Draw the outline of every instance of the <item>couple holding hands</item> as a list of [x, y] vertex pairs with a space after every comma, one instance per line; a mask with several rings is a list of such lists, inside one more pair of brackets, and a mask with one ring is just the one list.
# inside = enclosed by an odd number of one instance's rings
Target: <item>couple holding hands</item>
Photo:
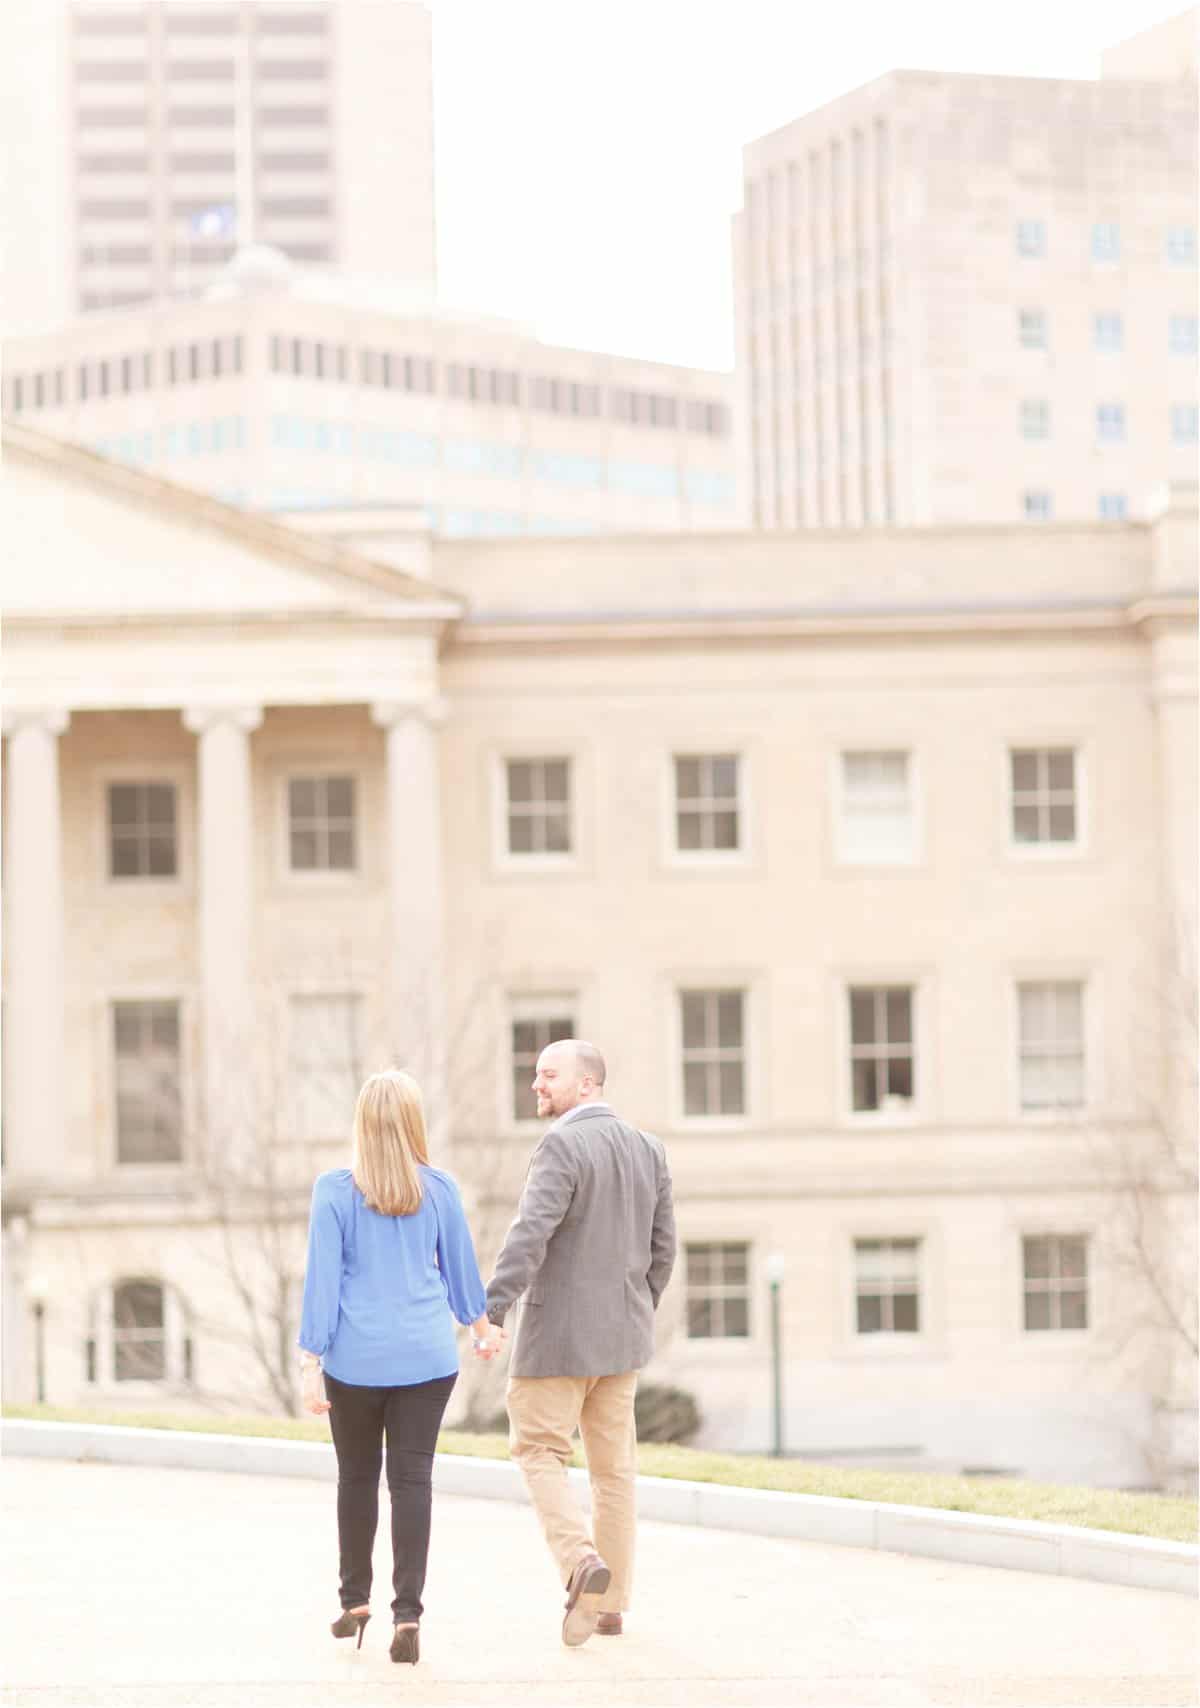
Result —
[[[459, 1369], [453, 1318], [473, 1329], [475, 1355], [491, 1360], [507, 1338], [504, 1321], [518, 1298], [523, 1300], [507, 1391], [511, 1456], [519, 1464], [567, 1593], [562, 1641], [576, 1647], [596, 1632], [618, 1636], [629, 1597], [634, 1549], [636, 1452], [634, 1406], [637, 1372], [652, 1355], [654, 1312], [674, 1266], [675, 1238], [671, 1183], [662, 1142], [623, 1122], [604, 1099], [605, 1063], [592, 1044], [564, 1039], [541, 1052], [533, 1083], [539, 1117], [552, 1121], [533, 1154], [519, 1206], [485, 1290], [455, 1181], [430, 1164], [419, 1088], [403, 1071], [376, 1073], [362, 1087], [355, 1109], [353, 1167], [322, 1173], [314, 1186], [299, 1342], [306, 1410], [329, 1414], [336, 1455], [341, 1616], [330, 1627], [336, 1637], [361, 1637], [368, 1618], [384, 1441], [394, 1549], [391, 1659], [416, 1663], [430, 1530], [432, 1465], [437, 1436]], [[570, 1490], [566, 1469], [576, 1426], [582, 1435], [592, 1493], [591, 1528]]]

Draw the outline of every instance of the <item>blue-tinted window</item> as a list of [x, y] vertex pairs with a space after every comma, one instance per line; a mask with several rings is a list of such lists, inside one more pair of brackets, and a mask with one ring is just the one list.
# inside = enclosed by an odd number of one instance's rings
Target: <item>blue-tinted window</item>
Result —
[[687, 498], [692, 503], [719, 506], [731, 506], [734, 498], [734, 485], [732, 477], [725, 473], [696, 470], [687, 470], [684, 475], [684, 487]]
[[1196, 229], [1193, 225], [1168, 227], [1166, 237], [1166, 254], [1169, 264], [1180, 266], [1195, 266], [1197, 257], [1197, 240]]
[[1171, 353], [1192, 356], [1198, 352], [1198, 321], [1196, 315], [1171, 315], [1169, 325], [1169, 349]]
[[1120, 352], [1123, 348], [1123, 316], [1118, 313], [1099, 313], [1093, 317], [1093, 345], [1096, 350], [1108, 353]]
[[521, 447], [500, 443], [453, 439], [444, 442], [442, 448], [443, 463], [446, 468], [463, 473], [477, 473], [517, 479], [521, 472], [522, 456]]
[[1172, 406], [1170, 411], [1172, 441], [1176, 444], [1193, 444], [1197, 442], [1200, 417], [1196, 404], [1178, 404]]
[[674, 468], [666, 465], [619, 461], [610, 461], [608, 469], [609, 489], [640, 497], [665, 498], [677, 497], [679, 488], [678, 474]]
[[1047, 253], [1047, 238], [1045, 222], [1039, 220], [1026, 219], [1018, 221], [1016, 227], [1016, 248], [1019, 256], [1027, 258], [1042, 257]]
[[1026, 520], [1039, 521], [1051, 519], [1053, 512], [1053, 503], [1052, 496], [1048, 491], [1040, 490], [1025, 491], [1023, 502], [1024, 516]]
[[1116, 263], [1120, 257], [1120, 234], [1118, 225], [1110, 221], [1093, 224], [1091, 236], [1091, 253], [1093, 261], [1104, 263]]
[[529, 469], [536, 477], [569, 486], [594, 489], [603, 485], [603, 462], [598, 458], [572, 454], [538, 451], [529, 452]]
[[1097, 439], [1107, 442], [1125, 441], [1126, 433], [1125, 405], [1118, 403], [1107, 403], [1096, 406]]
[[1111, 492], [1099, 494], [1098, 512], [1101, 519], [1108, 520], [1123, 520], [1127, 518], [1128, 510], [1127, 498], [1124, 493]]

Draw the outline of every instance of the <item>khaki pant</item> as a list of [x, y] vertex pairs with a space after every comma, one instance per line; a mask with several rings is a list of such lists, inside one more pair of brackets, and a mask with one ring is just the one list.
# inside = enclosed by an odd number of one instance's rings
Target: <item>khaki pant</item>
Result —
[[[599, 1606], [602, 1611], [620, 1612], [628, 1608], [631, 1590], [636, 1514], [636, 1437], [634, 1406], [637, 1372], [600, 1377], [511, 1377], [507, 1389], [511, 1457], [522, 1469], [537, 1515], [565, 1586], [579, 1561], [592, 1550], [600, 1554], [612, 1571], [611, 1583]], [[592, 1530], [568, 1481], [567, 1468], [576, 1426], [581, 1432], [592, 1493]]]

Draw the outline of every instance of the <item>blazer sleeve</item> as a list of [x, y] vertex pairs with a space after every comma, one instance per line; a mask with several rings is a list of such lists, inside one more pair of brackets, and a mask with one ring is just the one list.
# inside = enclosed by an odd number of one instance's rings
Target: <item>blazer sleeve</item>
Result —
[[453, 1315], [462, 1325], [470, 1325], [485, 1314], [486, 1295], [478, 1267], [474, 1246], [457, 1186], [448, 1176], [440, 1176], [436, 1201], [438, 1224], [436, 1255], [439, 1268], [446, 1283], [448, 1300]]
[[647, 1274], [647, 1281], [655, 1310], [667, 1285], [674, 1267], [677, 1247], [671, 1176], [664, 1151], [659, 1153], [657, 1196], [651, 1232], [651, 1259]]
[[341, 1220], [325, 1179], [320, 1176], [314, 1185], [311, 1204], [307, 1254], [298, 1345], [302, 1349], [323, 1357], [332, 1342], [338, 1325], [343, 1248]]
[[491, 1322], [501, 1326], [509, 1309], [525, 1290], [543, 1263], [548, 1242], [562, 1221], [572, 1201], [577, 1184], [573, 1148], [563, 1132], [550, 1131], [535, 1151], [515, 1218], [508, 1231], [487, 1290], [487, 1314]]

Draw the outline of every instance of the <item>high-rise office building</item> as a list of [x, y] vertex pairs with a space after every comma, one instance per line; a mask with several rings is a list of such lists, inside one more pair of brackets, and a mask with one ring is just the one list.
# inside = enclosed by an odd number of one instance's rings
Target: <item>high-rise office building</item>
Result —
[[897, 70], [751, 144], [744, 153], [745, 195], [734, 230], [742, 432], [740, 482], [750, 523], [762, 529], [1125, 518], [1162, 482], [1192, 474], [1197, 446], [1195, 10], [1106, 52], [1097, 81], [960, 75]]
[[5, 324], [9, 331], [56, 326], [76, 313], [201, 292], [238, 247], [267, 242], [300, 262], [336, 264], [387, 277], [428, 296], [435, 282], [430, 13], [416, 0], [275, 0], [270, 5], [241, 0], [13, 0], [6, 27], [4, 111], [7, 149]]

